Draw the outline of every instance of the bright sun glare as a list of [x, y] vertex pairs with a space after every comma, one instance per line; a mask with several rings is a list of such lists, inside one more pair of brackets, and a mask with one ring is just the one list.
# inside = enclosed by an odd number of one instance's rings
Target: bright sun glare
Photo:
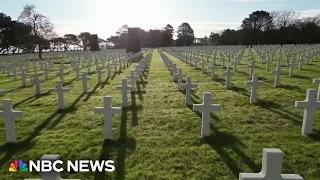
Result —
[[[165, 15], [164, 17], [165, 12], [163, 10], [169, 1], [139, 0], [102, 0], [96, 2], [96, 10], [94, 11], [95, 15], [100, 19], [109, 22], [105, 25], [109, 28], [120, 28], [123, 24], [127, 24], [131, 27], [139, 27], [143, 28], [148, 27], [157, 27], [158, 23], [165, 22]], [[152, 6], [154, 8], [147, 8]], [[164, 23], [163, 27], [166, 25]]]

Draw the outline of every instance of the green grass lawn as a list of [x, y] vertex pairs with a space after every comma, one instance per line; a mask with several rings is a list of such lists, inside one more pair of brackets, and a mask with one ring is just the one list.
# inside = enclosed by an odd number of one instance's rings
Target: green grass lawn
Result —
[[[65, 77], [65, 87], [69, 87], [72, 91], [65, 95], [66, 111], [57, 114], [57, 94], [49, 91], [57, 85], [58, 78], [55, 74], [59, 68], [57, 64], [50, 75], [51, 79], [41, 84], [43, 95], [39, 97], [34, 96], [35, 92], [34, 87], [20, 88], [21, 81], [12, 81], [14, 77], [6, 77], [6, 74], [0, 74], [0, 88], [8, 91], [0, 100], [9, 98], [13, 100], [15, 110], [23, 111], [25, 117], [15, 120], [17, 139], [17, 143], [13, 145], [5, 145], [5, 132], [3, 119], [0, 120], [0, 179], [12, 180], [28, 178], [40, 178], [37, 173], [8, 173], [9, 163], [16, 159], [27, 160], [37, 160], [44, 154], [59, 154], [62, 160], [91, 159], [110, 159], [115, 161], [115, 173], [61, 173], [62, 178], [75, 178], [84, 180], [123, 179], [198, 179], [223, 180], [238, 179], [239, 172], [259, 172], [261, 168], [262, 152], [263, 148], [279, 148], [284, 152], [283, 173], [287, 174], [294, 173], [299, 174], [307, 180], [320, 180], [320, 114], [318, 110], [315, 119], [314, 134], [308, 137], [301, 135], [303, 109], [294, 108], [294, 102], [305, 100], [307, 88], [318, 88], [312, 82], [312, 78], [319, 78], [320, 58], [313, 62], [300, 71], [295, 69], [296, 77], [288, 78], [288, 68], [283, 64], [282, 86], [278, 88], [273, 87], [274, 74], [265, 71], [265, 65], [261, 65], [255, 53], [258, 66], [255, 73], [266, 82], [264, 86], [258, 88], [258, 102], [255, 106], [249, 103], [250, 88], [243, 85], [249, 80], [248, 56], [246, 52], [236, 74], [232, 79], [232, 89], [228, 90], [224, 89], [224, 80], [221, 76], [222, 69], [218, 69], [216, 74], [219, 78], [215, 81], [211, 81], [209, 70], [204, 74], [166, 53], [175, 64], [191, 77], [194, 82], [199, 84], [192, 94], [192, 98], [195, 103], [202, 103], [202, 92], [212, 92], [213, 96], [212, 102], [222, 105], [222, 112], [213, 114], [211, 122], [211, 136], [205, 139], [201, 137], [201, 115], [184, 106], [184, 91], [179, 92], [157, 50], [153, 50], [150, 67], [146, 70], [137, 85], [138, 92], [130, 94], [129, 99], [131, 106], [123, 110], [122, 115], [114, 115], [113, 124], [114, 141], [103, 141], [103, 115], [94, 114], [93, 109], [103, 105], [103, 97], [111, 94], [114, 108], [121, 106], [121, 92], [114, 87], [121, 84], [121, 79], [130, 73], [135, 64], [105, 81], [103, 86], [97, 85], [97, 74], [91, 74], [92, 78], [87, 86], [91, 88], [88, 94], [82, 94], [82, 83], [75, 79], [75, 72], [71, 72], [71, 67], [65, 70], [71, 73]], [[276, 61], [274, 61], [270, 69], [275, 69]], [[93, 65], [92, 71], [96, 70]]]

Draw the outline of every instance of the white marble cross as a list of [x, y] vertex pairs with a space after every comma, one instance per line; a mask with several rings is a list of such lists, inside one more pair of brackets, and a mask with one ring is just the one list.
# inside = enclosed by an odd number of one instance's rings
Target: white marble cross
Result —
[[197, 68], [198, 62], [201, 62], [197, 59], [198, 58], [194, 59], [194, 64], [196, 70]]
[[16, 69], [17, 68], [13, 67], [12, 70], [14, 78], [14, 81], [18, 80], [17, 79], [17, 74]]
[[178, 71], [178, 73], [174, 74], [174, 78], [175, 78], [179, 81], [177, 82], [178, 84], [178, 90], [181, 90], [181, 87], [180, 87], [183, 77], [187, 77], [185, 76], [187, 75], [182, 73], [182, 68], [179, 68]]
[[268, 55], [267, 58], [264, 62], [266, 63], [266, 68], [265, 69], [266, 71], [270, 71], [270, 64], [271, 62]]
[[226, 89], [230, 88], [230, 84], [231, 78], [234, 74], [234, 72], [232, 72], [230, 67], [227, 67], [227, 71], [223, 72], [222, 75], [222, 76], [226, 78], [226, 80], [225, 85]]
[[35, 74], [35, 76], [33, 80], [31, 80], [31, 82], [34, 86], [35, 84], [36, 91], [36, 95], [40, 95], [41, 94], [41, 90], [40, 83], [44, 82], [44, 81], [40, 79], [38, 74]]
[[248, 66], [250, 69], [250, 77], [251, 79], [254, 73], [254, 69], [256, 66], [255, 61], [250, 61], [250, 64]]
[[101, 84], [102, 82], [102, 74], [105, 72], [99, 67], [98, 66], [97, 73], [98, 79], [98, 83]]
[[221, 111], [221, 106], [218, 104], [211, 104], [212, 95], [211, 92], [205, 92], [203, 95], [203, 103], [201, 104], [194, 104], [193, 107], [193, 111], [203, 112], [202, 113], [202, 118], [201, 135], [204, 137], [210, 136], [210, 129], [211, 115], [210, 117], [211, 112], [216, 111]]
[[[172, 76], [177, 73], [177, 65], [175, 64], [173, 64], [172, 67], [169, 68], [170, 72], [170, 73]], [[173, 80], [174, 82], [174, 77]]]
[[293, 58], [289, 64], [288, 63], [289, 67], [289, 77], [293, 77], [294, 73], [294, 69], [296, 66]]
[[[56, 172], [53, 170], [49, 172], [42, 172], [40, 173], [41, 179], [23, 179], [26, 180], [82, 180], [80, 179], [65, 179], [61, 178], [60, 173], [58, 172]], [[48, 160], [52, 162], [53, 163], [58, 160], [60, 160], [60, 156], [57, 154], [44, 154], [41, 158], [41, 160]]]
[[47, 63], [44, 63], [44, 67], [43, 71], [44, 69], [45, 80], [48, 80], [48, 74], [50, 70], [50, 67], [49, 69]]
[[298, 61], [299, 61], [298, 69], [301, 70], [302, 70], [303, 66], [303, 59], [301, 55]]
[[201, 65], [201, 72], [204, 73], [205, 69], [205, 63], [203, 58], [200, 63]]
[[59, 75], [61, 81], [62, 80], [63, 82], [64, 78], [64, 75], [68, 74], [64, 72], [64, 66], [62, 66], [59, 68], [59, 72], [57, 72], [57, 75]]
[[122, 80], [122, 86], [117, 86], [116, 89], [121, 91], [122, 93], [122, 107], [128, 107], [128, 100], [127, 91], [134, 91], [134, 88], [130, 85], [127, 84], [127, 80], [128, 79], [124, 78]]
[[276, 70], [272, 70], [272, 74], [276, 74], [275, 75], [274, 87], [278, 87], [280, 84], [281, 69], [281, 66], [279, 60], [277, 66]]
[[221, 56], [222, 68], [225, 68], [225, 58], [222, 54]]
[[33, 68], [34, 74], [37, 74], [37, 66], [36, 61], [33, 61]]
[[79, 75], [80, 71], [79, 64], [75, 64], [74, 66], [74, 70], [76, 73], [76, 79], [78, 79], [80, 75], [80, 73]]
[[111, 77], [111, 66], [109, 62], [107, 65], [108, 75], [108, 77]]
[[87, 72], [82, 72], [82, 74], [81, 78], [78, 79], [81, 80], [82, 80], [83, 92], [83, 93], [87, 93], [88, 89], [87, 84], [87, 80], [90, 80], [92, 78], [89, 76], [87, 76]]
[[192, 82], [192, 78], [193, 77], [189, 76], [186, 78], [186, 82], [185, 84], [181, 84], [180, 87], [185, 89], [186, 90], [185, 101], [186, 105], [192, 105], [191, 96], [191, 92], [192, 88], [196, 88], [197, 86], [197, 84], [193, 84]]
[[21, 74], [22, 86], [25, 87], [27, 86], [26, 77], [25, 71], [23, 70], [22, 69]]
[[89, 60], [87, 68], [88, 68], [87, 73], [90, 74], [91, 72], [91, 60]]
[[136, 91], [135, 90], [136, 79], [140, 77], [137, 75], [135, 75], [135, 70], [131, 70], [130, 75], [127, 75], [128, 78], [130, 78], [130, 83], [134, 90], [132, 91]]
[[320, 101], [317, 101], [317, 90], [315, 89], [308, 89], [307, 92], [305, 101], [296, 101], [295, 103], [295, 107], [302, 108], [304, 108], [304, 113], [303, 120], [302, 131], [301, 129], [302, 134], [307, 135], [312, 133], [313, 125], [314, 121], [314, 117], [316, 110], [320, 108]]
[[209, 68], [209, 69], [211, 73], [211, 79], [214, 80], [215, 78], [215, 72], [216, 66], [215, 68], [215, 63], [212, 63], [210, 67]]
[[12, 100], [10, 99], [5, 99], [4, 102], [3, 107], [3, 111], [0, 111], [0, 117], [4, 118], [5, 122], [6, 136], [6, 142], [8, 143], [12, 143], [16, 142], [15, 128], [14, 123], [14, 118], [20, 118], [24, 115], [23, 114], [21, 111], [17, 111], [13, 110]]
[[58, 94], [58, 109], [61, 110], [65, 109], [64, 98], [64, 92], [70, 92], [70, 89], [68, 88], [64, 88], [63, 86], [63, 82], [64, 81], [60, 80], [59, 79], [57, 88], [52, 89], [53, 92], [57, 92]]
[[119, 63], [117, 62], [116, 62], [112, 65], [114, 65], [114, 71], [115, 73], [119, 71], [118, 70], [117, 67]]
[[113, 129], [112, 116], [114, 114], [120, 114], [122, 111], [120, 107], [112, 107], [112, 97], [110, 96], [105, 96], [104, 99], [104, 107], [96, 107], [94, 110], [95, 113], [99, 114], [103, 114], [104, 116], [104, 139], [108, 139], [112, 140], [113, 138], [112, 127]]
[[313, 79], [313, 83], [318, 84], [319, 84], [317, 94], [317, 100], [320, 101], [320, 78], [318, 79]]
[[282, 167], [283, 153], [280, 149], [268, 148], [264, 148], [263, 151], [262, 165], [262, 169], [261, 172], [257, 173], [240, 173], [239, 176], [239, 180], [303, 180], [303, 179], [300, 175], [292, 174], [281, 174], [282, 170]]
[[264, 83], [263, 81], [259, 81], [258, 78], [259, 77], [255, 74], [253, 74], [252, 79], [252, 81], [249, 81], [245, 82], [245, 85], [251, 87], [250, 102], [252, 104], [254, 104], [256, 101], [257, 91], [257, 87], [263, 85]]
[[234, 63], [233, 72], [236, 73], [237, 71], [237, 65], [240, 63], [238, 59], [235, 59]]

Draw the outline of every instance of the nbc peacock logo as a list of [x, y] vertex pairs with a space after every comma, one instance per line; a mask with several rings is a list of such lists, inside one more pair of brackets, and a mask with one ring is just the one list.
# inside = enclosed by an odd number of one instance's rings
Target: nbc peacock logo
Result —
[[28, 172], [28, 168], [26, 164], [27, 163], [25, 163], [21, 160], [14, 160], [13, 163], [10, 163], [9, 172]]

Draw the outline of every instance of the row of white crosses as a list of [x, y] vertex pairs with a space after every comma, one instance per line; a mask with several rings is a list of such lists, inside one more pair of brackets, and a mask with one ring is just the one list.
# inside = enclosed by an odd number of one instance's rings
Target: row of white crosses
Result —
[[[6, 138], [6, 142], [9, 143], [15, 143], [16, 141], [16, 136], [14, 122], [14, 118], [18, 118], [22, 117], [23, 113], [22, 112], [13, 110], [12, 100], [10, 99], [5, 99], [4, 102], [3, 107], [3, 111], [0, 111], [0, 117], [4, 118], [5, 120]], [[59, 80], [58, 82], [58, 86], [56, 88], [52, 89], [53, 92], [57, 92], [58, 94], [58, 109], [61, 110], [65, 109], [64, 98], [64, 94], [65, 92], [69, 92], [71, 90], [68, 88], [64, 88], [63, 85], [63, 80]], [[40, 83], [44, 81], [40, 79], [38, 74], [36, 74], [34, 80], [32, 80], [32, 82], [35, 86], [36, 90], [36, 95], [40, 95], [41, 94]], [[86, 72], [84, 72], [82, 77], [83, 83], [83, 91], [87, 93], [87, 84], [86, 80], [89, 78], [86, 76]], [[0, 91], [0, 93], [4, 94], [4, 91]]]
[[[107, 140], [111, 140], [113, 139], [113, 135], [112, 128], [113, 128], [112, 117], [113, 114], [121, 114], [123, 108], [129, 107], [128, 106], [128, 102], [127, 91], [135, 91], [134, 87], [130, 85], [127, 84], [127, 79], [123, 77], [122, 81], [122, 85], [121, 86], [117, 86], [116, 89], [121, 91], [122, 93], [122, 109], [121, 107], [112, 107], [112, 97], [110, 96], [105, 96], [104, 99], [104, 106], [102, 107], [96, 107], [94, 110], [95, 113], [104, 115], [104, 139]], [[144, 59], [140, 61], [138, 66], [141, 67], [147, 67], [151, 59], [150, 59], [150, 52]], [[134, 76], [136, 76], [135, 73]]]
[[[256, 67], [255, 63], [256, 62], [252, 60], [249, 66], [250, 68], [250, 76], [252, 80], [245, 83], [245, 85], [251, 87], [250, 102], [252, 104], [254, 104], [256, 101], [257, 91], [257, 87], [263, 85], [264, 82], [262, 81], [258, 81], [258, 76], [254, 74], [254, 67]], [[225, 79], [225, 85], [226, 89], [229, 89], [230, 87], [231, 82], [231, 78], [234, 74], [236, 70], [236, 68], [233, 69], [233, 72], [230, 67], [229, 68], [228, 66], [226, 71], [222, 73], [222, 75]], [[174, 76], [178, 81], [178, 88], [180, 91], [181, 87], [182, 78], [187, 76], [184, 74], [182, 74], [182, 69], [178, 69], [178, 73], [174, 74]], [[214, 76], [215, 67], [214, 63], [212, 63], [210, 68], [209, 68], [211, 72], [211, 79], [214, 80], [215, 74]], [[187, 105], [190, 105], [190, 97], [189, 99], [190, 94], [186, 93], [186, 102], [188, 102]], [[235, 65], [239, 63], [237, 59], [235, 61]], [[173, 70], [176, 69], [176, 65], [173, 65]], [[192, 86], [191, 84], [186, 85], [189, 86], [193, 87]], [[164, 57], [162, 58], [166, 59], [168, 58]]]
[[[210, 117], [211, 112], [216, 111], [221, 111], [221, 106], [218, 104], [211, 104], [211, 99], [212, 97], [211, 92], [205, 92], [203, 95], [203, 103], [201, 104], [193, 104], [191, 101], [191, 92], [192, 88], [196, 88], [198, 84], [194, 84], [193, 85], [191, 76], [187, 76], [187, 80], [185, 84], [178, 84], [178, 89], [179, 91], [182, 87], [186, 90], [186, 94], [185, 99], [186, 106], [193, 105], [193, 111], [197, 111], [202, 112], [202, 116], [201, 135], [204, 137], [210, 136], [210, 127], [211, 115]], [[173, 64], [171, 60], [165, 55], [161, 51], [160, 53], [161, 57], [167, 67]], [[186, 76], [187, 75], [182, 75], [182, 71], [181, 67], [176, 75], [178, 81], [180, 78], [180, 83], [182, 77]]]
[[[281, 174], [283, 154], [280, 149], [276, 149], [265, 148], [263, 151], [263, 158], [262, 169], [260, 173], [239, 173], [239, 180], [300, 180], [304, 179], [299, 175], [295, 174]], [[202, 117], [201, 134], [204, 138], [210, 136], [210, 124], [211, 118], [210, 116], [211, 112], [216, 111], [218, 112], [221, 111], [221, 104], [211, 104], [212, 94], [209, 92], [205, 92], [203, 95], [203, 104], [193, 104], [193, 111], [198, 111], [202, 113]], [[257, 75], [253, 74], [251, 82], [247, 82], [245, 85], [252, 86], [250, 102], [252, 103], [255, 101], [255, 97], [256, 87], [263, 84], [263, 82], [259, 81]], [[186, 88], [187, 93], [191, 88], [197, 87], [194, 85], [192, 87], [191, 77], [187, 77], [187, 83], [181, 86]], [[164, 61], [166, 65], [171, 63], [168, 63], [168, 58], [164, 58], [162, 55]]]
[[[300, 102], [296, 102], [296, 107], [305, 108], [305, 110], [302, 128], [302, 134], [307, 135], [312, 133], [315, 109], [320, 108], [320, 102], [318, 102], [320, 98], [320, 85], [319, 86], [318, 90], [308, 90], [307, 93], [307, 97], [306, 101]], [[251, 87], [250, 101], [253, 105], [256, 101], [257, 89], [257, 87], [263, 85], [264, 83], [263, 81], [259, 81], [257, 76], [252, 69], [251, 71], [250, 69], [250, 74], [252, 78], [252, 81], [249, 81], [245, 83], [245, 85]], [[278, 59], [277, 67], [276, 71], [273, 71], [276, 75], [275, 83], [275, 87], [279, 85], [280, 84], [280, 80], [279, 78], [281, 70], [280, 62]], [[233, 74], [228, 66], [227, 71], [227, 72], [225, 72], [223, 76], [226, 77], [226, 87], [227, 89], [230, 82], [229, 78]], [[179, 69], [178, 73], [176, 75], [178, 79], [178, 83], [181, 82], [181, 78], [185, 76], [187, 76], [182, 74], [182, 69]], [[186, 93], [186, 102], [188, 102], [188, 106], [191, 102], [188, 100], [190, 95]], [[313, 83], [320, 84], [320, 81], [320, 79], [315, 79], [314, 78]], [[248, 66], [251, 68], [255, 66], [254, 61], [251, 61], [250, 65]], [[187, 82], [187, 87], [190, 86], [192, 87], [191, 83]], [[187, 80], [190, 81], [191, 79]]]

